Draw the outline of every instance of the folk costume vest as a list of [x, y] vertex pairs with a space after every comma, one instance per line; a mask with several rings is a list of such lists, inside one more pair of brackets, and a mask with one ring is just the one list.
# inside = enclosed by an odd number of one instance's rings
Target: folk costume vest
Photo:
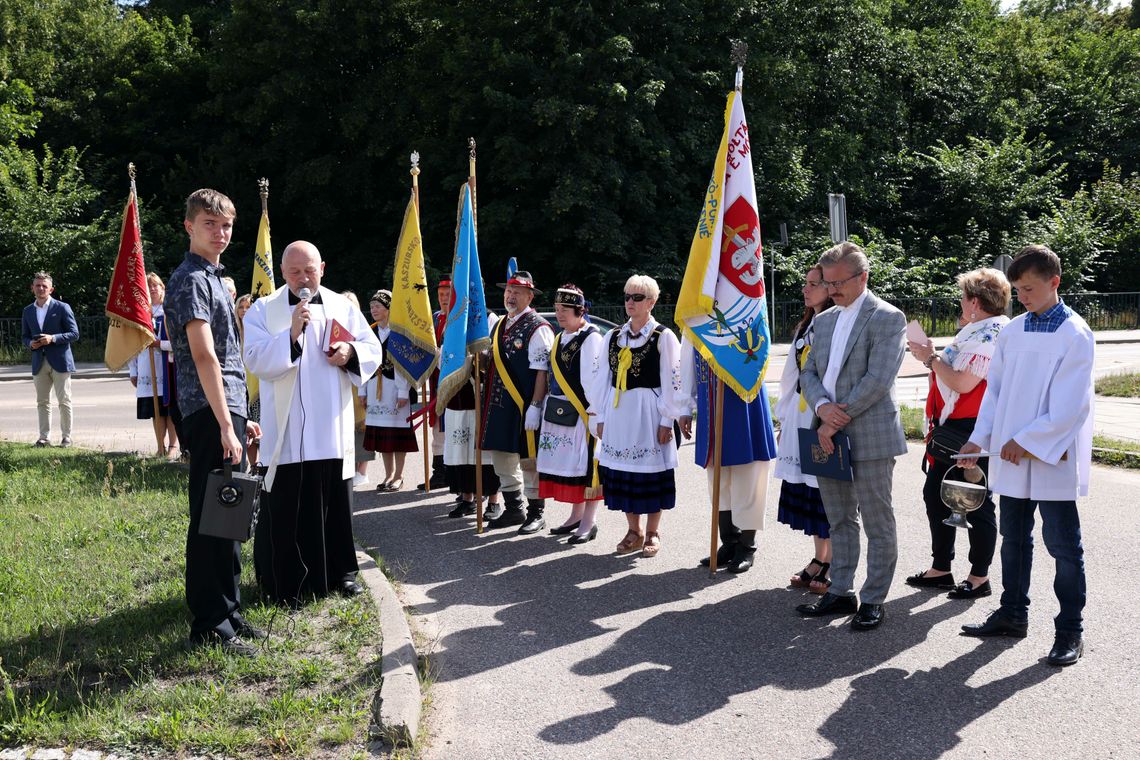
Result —
[[537, 453], [536, 431], [524, 431], [525, 411], [533, 396], [537, 373], [529, 367], [529, 343], [536, 330], [549, 327], [549, 323], [534, 311], [528, 311], [519, 316], [510, 327], [506, 326], [507, 318], [499, 319], [491, 334], [492, 361], [484, 394], [482, 450], [516, 453], [523, 459], [534, 459]]
[[[551, 356], [551, 365], [553, 378], [550, 388], [551, 395], [565, 395], [578, 414], [578, 424], [584, 426], [586, 430], [589, 471], [585, 476], [578, 478], [544, 475], [548, 479], [573, 485], [586, 485], [593, 489], [598, 489], [600, 485], [598, 465], [595, 453], [596, 440], [590, 432], [587, 411], [588, 404], [585, 391], [581, 383], [581, 348], [587, 337], [599, 331], [595, 325], [588, 325], [563, 346], [560, 333], [555, 337], [554, 346]], [[588, 492], [586, 497], [591, 498], [597, 495]]]

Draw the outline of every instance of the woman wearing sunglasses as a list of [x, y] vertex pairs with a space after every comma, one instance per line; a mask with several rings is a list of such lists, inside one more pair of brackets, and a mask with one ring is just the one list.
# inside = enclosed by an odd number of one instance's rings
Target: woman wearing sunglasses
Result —
[[[624, 286], [624, 305], [629, 320], [607, 336], [589, 397], [591, 404], [589, 411], [600, 443], [597, 456], [605, 503], [609, 509], [625, 512], [629, 531], [615, 549], [621, 555], [640, 550], [645, 557], [657, 556], [660, 546], [659, 526], [663, 510], [675, 507], [674, 470], [678, 461], [673, 425], [682, 412], [676, 401], [680, 387], [679, 342], [675, 334], [660, 324], [650, 315], [660, 293], [658, 283], [647, 275], [633, 275]], [[641, 520], [642, 515], [647, 516], [643, 530]]]

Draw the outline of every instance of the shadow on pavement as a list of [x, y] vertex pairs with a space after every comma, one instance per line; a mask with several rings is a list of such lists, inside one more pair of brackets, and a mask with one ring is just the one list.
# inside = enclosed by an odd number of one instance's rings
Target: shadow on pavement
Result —
[[[620, 682], [604, 688], [615, 702], [610, 708], [567, 718], [540, 731], [540, 738], [556, 744], [580, 744], [607, 733], [626, 720], [642, 718], [673, 725], [687, 724], [726, 706], [732, 696], [768, 687], [789, 690], [812, 690], [834, 681], [856, 678], [857, 692], [833, 714], [829, 705], [820, 705], [821, 732], [826, 738], [850, 737], [853, 723], [866, 742], [835, 757], [882, 757], [883, 743], [889, 736], [892, 750], [899, 734], [912, 734], [917, 748], [955, 746], [958, 729], [1012, 694], [1049, 676], [1048, 669], [1040, 667], [998, 683], [976, 688], [964, 686], [970, 675], [1004, 648], [1004, 642], [984, 642], [970, 655], [941, 668], [909, 675], [895, 668], [858, 677], [925, 640], [931, 628], [961, 611], [958, 606], [941, 604], [916, 612], [912, 611], [931, 597], [918, 593], [886, 602], [887, 619], [880, 630], [864, 633], [851, 632], [846, 617], [828, 620], [799, 618], [794, 611], [796, 596], [783, 589], [755, 590], [687, 611], [664, 612], [622, 635], [611, 647], [571, 668], [576, 675], [593, 676], [639, 668]], [[971, 709], [956, 714], [930, 705], [969, 704]], [[960, 702], [947, 703], [945, 691], [961, 691]]]

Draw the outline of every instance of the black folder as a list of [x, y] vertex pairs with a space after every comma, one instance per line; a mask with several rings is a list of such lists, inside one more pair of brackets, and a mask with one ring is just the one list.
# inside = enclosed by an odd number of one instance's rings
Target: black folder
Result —
[[811, 429], [798, 429], [801, 470], [804, 474], [846, 481], [853, 481], [850, 444], [848, 436], [842, 432], [836, 432], [832, 438], [834, 450], [829, 457], [819, 445], [818, 431]]

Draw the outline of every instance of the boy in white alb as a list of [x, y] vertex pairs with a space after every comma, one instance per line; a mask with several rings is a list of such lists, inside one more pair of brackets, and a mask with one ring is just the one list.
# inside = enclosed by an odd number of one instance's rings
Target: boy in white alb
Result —
[[[1084, 651], [1082, 638], [1086, 585], [1077, 498], [1088, 494], [1092, 439], [1094, 335], [1084, 320], [1061, 301], [1058, 295], [1061, 269], [1058, 256], [1042, 244], [1024, 247], [1008, 270], [1008, 277], [1027, 313], [1013, 320], [998, 336], [987, 388], [973, 434], [960, 453], [999, 452], [990, 465], [990, 487], [1001, 496], [1000, 511], [1001, 556], [1003, 591], [1000, 606], [984, 623], [963, 626], [964, 635], [1025, 637], [1027, 631], [1034, 511], [1040, 508], [1044, 541], [1056, 565], [1054, 587], [1061, 609], [1055, 618], [1056, 638], [1047, 662], [1060, 666], [1074, 664]], [[963, 460], [963, 466], [971, 467], [975, 460]]]

